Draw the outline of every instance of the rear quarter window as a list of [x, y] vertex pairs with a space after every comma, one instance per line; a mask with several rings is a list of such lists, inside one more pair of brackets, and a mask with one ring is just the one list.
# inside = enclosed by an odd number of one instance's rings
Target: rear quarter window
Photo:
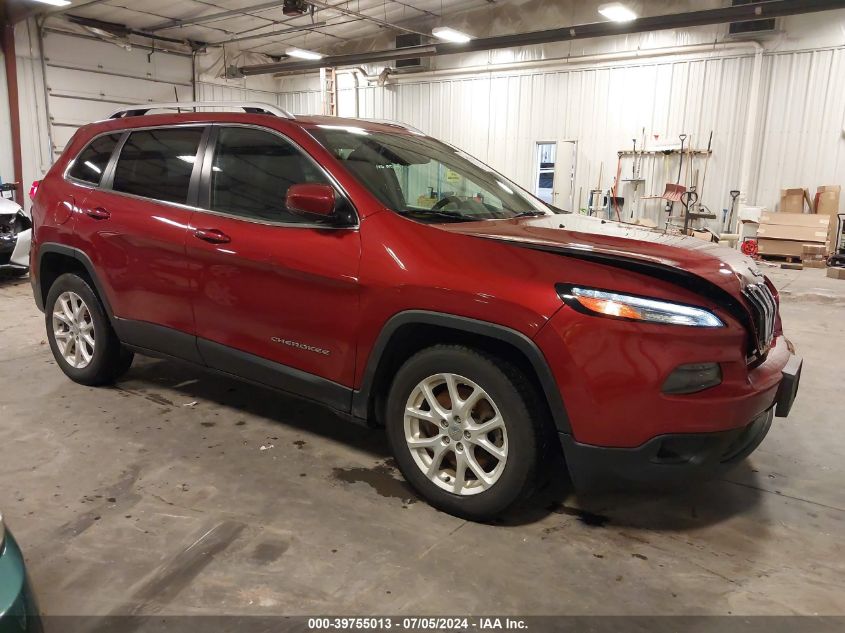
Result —
[[76, 180], [95, 185], [99, 185], [112, 154], [122, 134], [118, 133], [97, 137], [83, 149], [74, 161], [68, 172], [68, 176]]

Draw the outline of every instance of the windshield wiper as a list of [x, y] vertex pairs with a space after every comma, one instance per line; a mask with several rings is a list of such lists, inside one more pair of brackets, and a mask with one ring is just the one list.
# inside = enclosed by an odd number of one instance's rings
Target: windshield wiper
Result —
[[526, 211], [515, 214], [512, 218], [535, 217], [543, 216], [548, 215], [544, 212], [540, 211]]
[[397, 211], [401, 215], [431, 215], [459, 221], [478, 221], [484, 218], [478, 218], [456, 212], [431, 209], [411, 209], [413, 210]]

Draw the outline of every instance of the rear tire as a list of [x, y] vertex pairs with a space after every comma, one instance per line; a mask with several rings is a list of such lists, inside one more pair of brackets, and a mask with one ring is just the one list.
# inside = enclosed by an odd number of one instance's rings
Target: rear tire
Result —
[[130, 368], [134, 354], [120, 343], [106, 315], [102, 304], [87, 279], [73, 273], [65, 273], [56, 279], [49, 291], [45, 304], [45, 320], [49, 345], [58, 365], [70, 379], [83, 385], [96, 386], [112, 383]]
[[543, 415], [535, 390], [524, 374], [509, 362], [481, 351], [457, 345], [438, 345], [421, 351], [407, 360], [397, 373], [390, 390], [386, 411], [387, 432], [395, 458], [404, 477], [432, 506], [456, 516], [475, 521], [489, 521], [519, 501], [527, 498], [534, 487], [539, 458]]

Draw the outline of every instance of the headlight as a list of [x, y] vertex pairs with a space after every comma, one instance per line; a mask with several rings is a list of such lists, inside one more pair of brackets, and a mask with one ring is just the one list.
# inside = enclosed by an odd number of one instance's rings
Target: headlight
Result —
[[558, 285], [557, 290], [562, 299], [571, 307], [585, 313], [619, 319], [698, 327], [723, 327], [724, 323], [714, 313], [702, 308], [644, 297], [574, 286]]

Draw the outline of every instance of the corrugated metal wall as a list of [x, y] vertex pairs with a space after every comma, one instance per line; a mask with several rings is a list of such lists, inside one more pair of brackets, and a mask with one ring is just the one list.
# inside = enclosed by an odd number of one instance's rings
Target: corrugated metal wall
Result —
[[[585, 206], [589, 189], [597, 186], [599, 166], [603, 164], [602, 186], [608, 187], [617, 170], [617, 151], [630, 148], [645, 126], [648, 146], [677, 141], [680, 133], [690, 134], [695, 147], [704, 149], [713, 130], [713, 153], [702, 192], [702, 200], [721, 218], [721, 210], [729, 205], [729, 191], [740, 187], [744, 133], [752, 125], [750, 182], [746, 196], [748, 203], [776, 208], [782, 186], [805, 186], [813, 192], [817, 186], [845, 182], [845, 47], [820, 50], [764, 53], [759, 106], [753, 120], [748, 121], [754, 54], [712, 56], [695, 59], [665, 59], [580, 68], [480, 75], [473, 77], [436, 78], [360, 88], [359, 116], [401, 120], [469, 151], [529, 189], [533, 185], [537, 141], [578, 141], [575, 194], [581, 189], [581, 206]], [[662, 192], [664, 183], [677, 177], [677, 159], [673, 158], [665, 165], [663, 156], [646, 157], [643, 167], [646, 195]], [[641, 201], [639, 211], [656, 222], [663, 216], [660, 201]], [[342, 115], [354, 113], [354, 100], [347, 88], [339, 100]], [[631, 178], [631, 159], [624, 159], [622, 178]], [[701, 157], [692, 163], [703, 178], [704, 161]], [[622, 184], [621, 192], [629, 201], [632, 193], [630, 184]]]
[[758, 139], [756, 156], [759, 163], [758, 178], [755, 189], [756, 197], [770, 201], [781, 187], [809, 187], [812, 193], [818, 185], [835, 184], [845, 185], [845, 47], [821, 50], [766, 55], [764, 59], [764, 83], [767, 87], [760, 123], [763, 132]]
[[201, 81], [197, 83], [197, 100], [210, 100], [219, 101], [234, 100], [263, 102], [273, 104], [295, 114], [312, 114], [320, 112], [321, 104], [319, 91], [309, 91], [287, 92], [282, 93], [231, 86]]
[[[585, 207], [589, 190], [597, 186], [599, 170], [603, 167], [602, 188], [608, 188], [617, 172], [619, 150], [630, 150], [635, 136], [641, 148], [642, 129], [646, 127], [647, 147], [668, 142], [678, 144], [680, 132], [690, 135], [696, 148], [706, 148], [709, 132], [714, 130], [713, 151], [701, 199], [716, 211], [728, 203], [728, 190], [737, 187], [746, 117], [753, 56], [624, 63], [608, 66], [488, 75], [474, 78], [449, 78], [415, 82], [406, 79], [397, 85], [363, 88], [360, 97], [360, 116], [401, 120], [467, 150], [531, 190], [536, 168], [536, 143], [546, 141], [578, 141], [575, 198]], [[644, 157], [642, 175], [646, 180], [637, 194], [657, 194], [663, 191], [667, 176], [674, 182], [678, 167], [677, 158], [664, 159], [662, 155]], [[662, 222], [661, 201], [640, 201], [638, 214]], [[625, 214], [633, 192], [631, 183], [622, 183], [619, 194], [626, 197]], [[622, 161], [622, 179], [631, 178], [632, 159]], [[703, 177], [704, 158], [696, 158], [689, 178], [697, 168]]]

